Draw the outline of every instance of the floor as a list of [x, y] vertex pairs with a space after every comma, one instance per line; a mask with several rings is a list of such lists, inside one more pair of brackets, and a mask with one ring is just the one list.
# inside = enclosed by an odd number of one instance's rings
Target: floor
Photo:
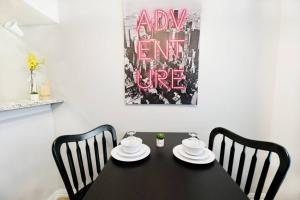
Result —
[[56, 200], [69, 200], [69, 198], [65, 197], [61, 197]]

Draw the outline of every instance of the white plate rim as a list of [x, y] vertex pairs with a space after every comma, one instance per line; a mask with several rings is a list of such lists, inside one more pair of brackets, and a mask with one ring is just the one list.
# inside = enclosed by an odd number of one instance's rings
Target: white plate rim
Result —
[[144, 145], [143, 143], [141, 148], [138, 152], [131, 154], [129, 154], [123, 151], [122, 150], [121, 146], [123, 145], [118, 145], [116, 148], [115, 146], [117, 154], [122, 157], [131, 158], [137, 157], [143, 155], [147, 150], [145, 143]]
[[182, 145], [178, 145], [180, 146], [177, 148], [179, 153], [182, 156], [189, 159], [196, 160], [204, 160], [208, 159], [208, 158], [210, 154], [209, 150], [206, 147], [203, 151], [205, 152], [203, 153], [202, 154], [198, 156], [194, 156], [189, 154], [184, 151]]
[[215, 156], [213, 152], [208, 149], [208, 152], [210, 152], [210, 156], [205, 160], [194, 160], [186, 158], [179, 153], [178, 150], [178, 149], [180, 145], [178, 145], [173, 148], [173, 152], [174, 156], [183, 161], [186, 162], [194, 164], [208, 164], [214, 161], [215, 160]]
[[117, 153], [116, 148], [113, 148], [111, 152], [111, 156], [115, 159], [123, 162], [132, 162], [141, 160], [145, 158], [149, 155], [150, 155], [151, 150], [150, 149], [146, 144], [145, 146], [146, 150], [145, 153], [139, 156], [134, 158], [130, 158], [124, 157], [121, 156]]

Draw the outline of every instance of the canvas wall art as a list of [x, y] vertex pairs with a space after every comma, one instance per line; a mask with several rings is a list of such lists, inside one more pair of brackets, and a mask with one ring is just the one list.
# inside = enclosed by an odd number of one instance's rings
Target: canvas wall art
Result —
[[199, 5], [185, 0], [183, 5], [164, 3], [163, 0], [156, 3], [150, 0], [124, 0], [124, 56], [125, 60], [124, 64], [125, 72], [125, 100], [126, 104], [167, 104], [190, 105], [196, 105], [198, 96], [198, 80], [199, 58], [200, 20]]

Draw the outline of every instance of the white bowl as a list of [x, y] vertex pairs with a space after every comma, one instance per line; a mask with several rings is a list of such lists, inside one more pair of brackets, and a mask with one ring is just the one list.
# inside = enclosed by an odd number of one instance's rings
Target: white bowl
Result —
[[130, 154], [138, 152], [140, 150], [142, 146], [142, 139], [132, 136], [131, 136], [129, 137], [128, 137], [122, 140], [121, 143], [122, 150], [126, 153], [129, 153]]
[[199, 140], [196, 138], [188, 138], [190, 139], [186, 139], [182, 140], [182, 144], [183, 150], [187, 153], [191, 155], [199, 155], [204, 152], [205, 147], [205, 143], [203, 141]]

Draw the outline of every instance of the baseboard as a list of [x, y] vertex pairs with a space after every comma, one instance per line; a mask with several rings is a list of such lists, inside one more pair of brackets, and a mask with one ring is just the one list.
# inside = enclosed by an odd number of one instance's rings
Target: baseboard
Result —
[[[248, 196], [250, 199], [250, 200], [254, 200], [255, 193], [249, 193]], [[265, 193], [262, 193], [260, 199], [260, 200], [264, 200], [265, 196]]]
[[58, 200], [60, 198], [68, 198], [68, 195], [66, 190], [64, 189], [59, 189], [55, 191], [48, 199], [49, 200]]

